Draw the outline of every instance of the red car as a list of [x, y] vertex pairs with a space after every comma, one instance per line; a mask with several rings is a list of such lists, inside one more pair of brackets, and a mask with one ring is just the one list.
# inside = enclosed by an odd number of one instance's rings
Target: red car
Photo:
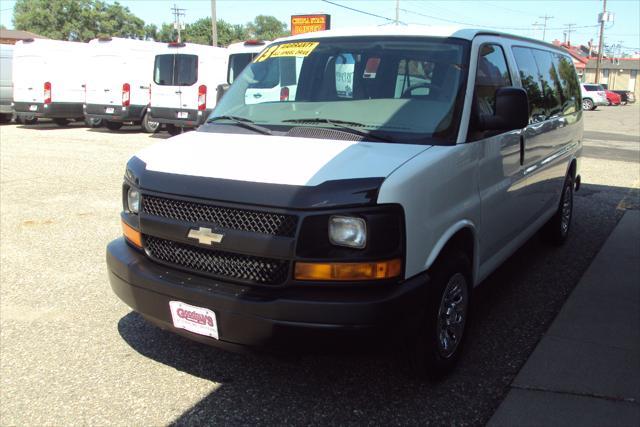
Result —
[[620, 105], [621, 101], [621, 96], [609, 90], [605, 90], [607, 100], [610, 106], [611, 105]]

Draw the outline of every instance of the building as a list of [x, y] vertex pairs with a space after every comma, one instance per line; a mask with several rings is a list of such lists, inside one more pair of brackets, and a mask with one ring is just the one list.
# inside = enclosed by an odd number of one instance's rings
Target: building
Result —
[[26, 31], [18, 30], [14, 30], [0, 29], [0, 44], [15, 44], [17, 41], [21, 40], [39, 38], [46, 39], [47, 37], [42, 36]]
[[[629, 90], [635, 94], [636, 99], [639, 99], [640, 93], [640, 84], [638, 77], [638, 72], [640, 69], [640, 58], [610, 58], [602, 60], [600, 67], [600, 76], [599, 83], [603, 84], [607, 84], [610, 90]], [[590, 59], [586, 67], [585, 78], [584, 82], [595, 82], [596, 59]]]

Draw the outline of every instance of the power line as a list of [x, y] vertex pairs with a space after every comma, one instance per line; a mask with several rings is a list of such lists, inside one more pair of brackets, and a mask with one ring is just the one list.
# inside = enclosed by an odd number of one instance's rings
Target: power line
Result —
[[[443, 18], [442, 17], [425, 14], [404, 8], [400, 8], [400, 10], [407, 13], [411, 13], [417, 15], [442, 21], [452, 23], [474, 27], [475, 27], [504, 30], [521, 30], [526, 31], [531, 29], [528, 27], [503, 27], [484, 25], [466, 22]], [[588, 25], [586, 26], [576, 26], [573, 28], [594, 28], [599, 25]], [[558, 27], [556, 28], [547, 28], [547, 30], [564, 30], [566, 27]]]
[[[336, 6], [356, 12], [367, 15], [379, 18], [384, 19], [391, 22], [396, 22], [396, 21], [395, 19], [394, 19], [379, 15], [368, 12], [358, 9], [343, 5], [327, 0], [322, 0], [322, 1]], [[401, 21], [397, 21], [399, 24], [400, 23], [405, 24], [405, 23]], [[401, 10], [403, 9], [399, 9], [397, 10]]]

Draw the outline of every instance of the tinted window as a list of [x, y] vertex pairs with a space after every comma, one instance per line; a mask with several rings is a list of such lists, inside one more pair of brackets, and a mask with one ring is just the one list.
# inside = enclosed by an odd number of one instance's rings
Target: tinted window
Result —
[[477, 108], [479, 113], [491, 115], [495, 114], [495, 93], [498, 88], [512, 85], [503, 49], [497, 45], [488, 44], [481, 47], [478, 62], [475, 87], [475, 99]]
[[276, 87], [279, 83], [280, 69], [282, 58], [274, 58], [275, 63], [270, 66], [263, 62], [258, 62], [253, 64], [253, 81], [249, 83], [249, 88], [260, 89], [268, 89]]
[[540, 74], [540, 78], [543, 88], [543, 92], [545, 101], [545, 105], [547, 109], [547, 116], [550, 117], [560, 114], [562, 110], [562, 102], [560, 92], [560, 85], [558, 75], [553, 62], [552, 54], [549, 52], [536, 49], [532, 49]]
[[588, 91], [602, 91], [603, 89], [598, 85], [584, 85], [585, 89]]
[[529, 103], [530, 123], [546, 120], [546, 112], [542, 86], [540, 81], [538, 68], [531, 49], [519, 47], [514, 47], [512, 50], [515, 58], [521, 80], [522, 85], [528, 95]]
[[239, 75], [244, 69], [252, 60], [257, 53], [242, 53], [230, 55], [229, 60], [229, 66], [228, 83], [232, 83], [234, 81], [235, 77]]
[[561, 88], [561, 95], [563, 103], [563, 114], [570, 114], [579, 110], [581, 97], [580, 84], [577, 77], [573, 63], [568, 57], [558, 54], [554, 54], [554, 64], [559, 77]]
[[170, 85], [189, 86], [197, 82], [198, 68], [198, 58], [196, 55], [174, 54], [169, 54], [165, 55], [157, 55], [155, 60], [154, 75], [154, 83], [161, 85]]

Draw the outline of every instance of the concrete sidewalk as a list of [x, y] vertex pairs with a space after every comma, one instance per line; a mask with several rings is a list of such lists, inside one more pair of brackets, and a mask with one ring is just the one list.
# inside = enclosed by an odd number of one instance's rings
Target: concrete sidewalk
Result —
[[585, 426], [640, 426], [640, 210], [626, 212], [568, 299], [555, 320], [513, 382], [507, 396], [489, 422], [488, 426], [546, 426], [550, 425]]

